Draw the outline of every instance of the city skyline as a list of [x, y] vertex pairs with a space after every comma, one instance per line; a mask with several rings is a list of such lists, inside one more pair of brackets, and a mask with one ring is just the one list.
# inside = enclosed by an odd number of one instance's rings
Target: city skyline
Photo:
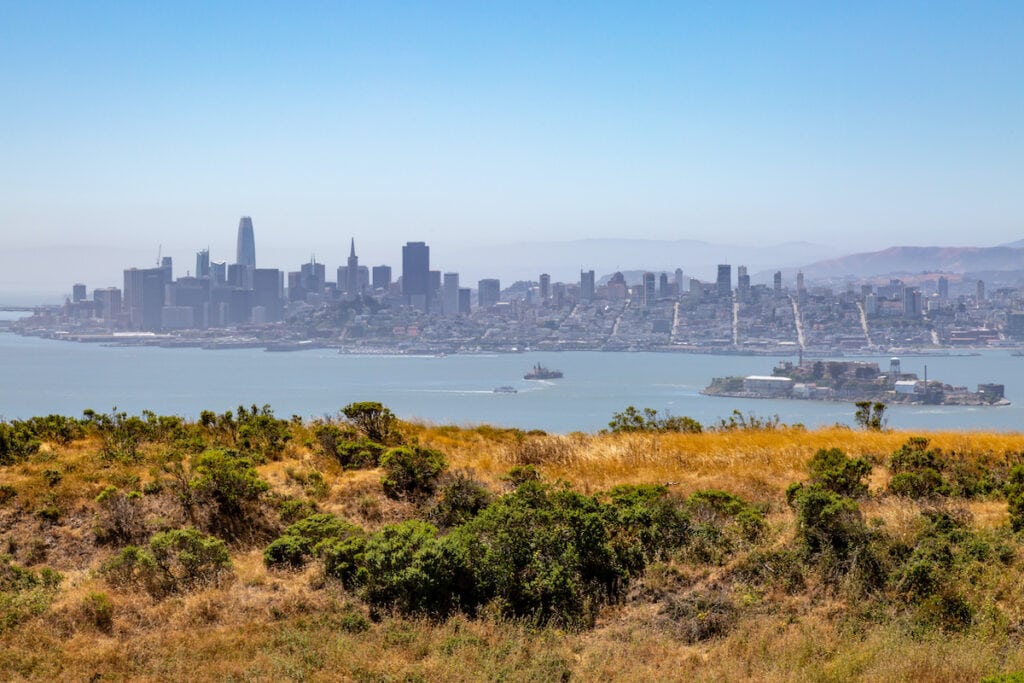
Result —
[[9, 162], [0, 169], [0, 221], [8, 250], [110, 245], [155, 253], [156, 244], [179, 257], [240, 213], [260, 216], [266, 251], [326, 249], [331, 234], [374, 235], [362, 248], [367, 260], [384, 260], [379, 250], [419, 234], [443, 252], [456, 246], [589, 238], [691, 239], [736, 244], [828, 241], [850, 251], [902, 244], [999, 244], [1020, 239], [1024, 204], [1015, 184], [1024, 173], [1024, 143], [1015, 128], [1024, 112], [1024, 93], [1015, 85], [1024, 59], [1024, 7], [991, 3], [824, 6], [809, 2], [737, 7], [597, 4], [583, 8], [528, 4], [480, 7], [372, 5], [283, 12], [269, 6], [180, 4], [163, 8], [59, 3], [12, 5], [2, 11], [9, 35], [0, 48], [0, 83], [14, 105], [0, 113], [0, 139]]

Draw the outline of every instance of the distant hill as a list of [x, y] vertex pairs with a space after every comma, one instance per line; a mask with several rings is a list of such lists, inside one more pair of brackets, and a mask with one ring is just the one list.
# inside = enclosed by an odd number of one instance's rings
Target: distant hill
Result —
[[861, 253], [812, 263], [801, 268], [807, 278], [818, 280], [828, 280], [853, 277], [866, 278], [885, 275], [912, 274], [927, 272], [961, 273], [983, 271], [1024, 271], [1024, 248], [1009, 246], [985, 247], [916, 247], [900, 246], [874, 252]]

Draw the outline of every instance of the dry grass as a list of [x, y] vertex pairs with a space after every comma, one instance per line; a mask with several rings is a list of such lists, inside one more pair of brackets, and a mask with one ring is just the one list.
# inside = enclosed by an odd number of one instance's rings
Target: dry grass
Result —
[[[695, 645], [684, 642], [653, 603], [634, 600], [604, 608], [594, 629], [580, 633], [538, 630], [485, 615], [475, 619], [458, 616], [439, 623], [390, 615], [372, 623], [364, 606], [311, 566], [299, 573], [266, 569], [259, 547], [233, 547], [233, 578], [223, 585], [157, 599], [143, 592], [111, 588], [96, 571], [113, 549], [97, 546], [91, 530], [98, 508], [93, 499], [108, 484], [135, 489], [154, 478], [155, 448], [137, 465], [102, 463], [96, 456], [100, 444], [85, 439], [63, 448], [49, 444], [27, 463], [0, 468], [0, 485], [12, 486], [18, 494], [0, 508], [0, 541], [23, 565], [56, 567], [64, 573], [63, 583], [46, 612], [0, 632], [0, 679], [14, 680], [161, 680], [548, 681], [575, 680], [640, 681], [800, 680], [817, 681], [973, 681], [991, 672], [1024, 669], [1024, 652], [1018, 636], [1024, 623], [1024, 582], [1019, 562], [1009, 569], [994, 566], [985, 578], [999, 614], [980, 613], [977, 627], [960, 634], [911, 633], [903, 623], [866, 623], [847, 618], [857, 604], [747, 589], [737, 595], [747, 614], [728, 635]], [[884, 459], [914, 434], [905, 432], [868, 433], [839, 429], [713, 432], [700, 434], [531, 435], [483, 426], [461, 428], [408, 423], [403, 430], [422, 444], [445, 452], [453, 468], [469, 469], [496, 492], [505, 488], [501, 478], [513, 465], [534, 464], [547, 479], [567, 481], [581, 491], [594, 492], [627, 483], [669, 483], [682, 494], [714, 487], [768, 504], [770, 535], [779, 544], [792, 537], [792, 515], [783, 503], [786, 485], [804, 478], [807, 461], [817, 449], [836, 447], [876, 463], [870, 488], [878, 494], [888, 482]], [[322, 472], [328, 487], [315, 504], [370, 529], [418, 515], [415, 505], [384, 498], [376, 471], [345, 471], [294, 440], [281, 459], [258, 467], [276, 494], [303, 497], [302, 473]], [[936, 432], [927, 434], [934, 447], [991, 463], [1024, 451], [1024, 434]], [[921, 504], [877, 494], [861, 505], [867, 519], [878, 519], [888, 533], [910, 541], [919, 523]], [[994, 529], [1006, 523], [1006, 503], [998, 500], [962, 501], [977, 528]], [[89, 605], [96, 593], [109, 599], [112, 620], [106, 626]], [[687, 576], [693, 584], [713, 585], [725, 569], [715, 568]], [[49, 505], [59, 509], [59, 519], [48, 523], [38, 514]], [[56, 484], [46, 471], [60, 471]]]

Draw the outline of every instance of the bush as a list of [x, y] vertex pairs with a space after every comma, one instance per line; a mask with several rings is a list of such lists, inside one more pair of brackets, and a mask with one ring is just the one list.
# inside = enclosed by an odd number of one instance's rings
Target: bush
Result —
[[628, 580], [628, 572], [619, 563], [601, 504], [594, 498], [536, 483], [523, 483], [516, 491], [501, 498], [447, 538], [455, 538], [466, 550], [468, 562], [474, 573], [478, 598], [483, 602], [494, 602], [498, 610], [507, 616], [527, 619], [538, 624], [553, 623], [572, 628], [586, 627], [592, 624], [599, 606], [620, 596]]
[[84, 434], [84, 430], [80, 422], [74, 418], [55, 414], [42, 417], [33, 417], [26, 421], [28, 427], [35, 435], [42, 439], [65, 447], [69, 445], [75, 440], [82, 438]]
[[475, 602], [471, 590], [473, 583], [464, 547], [458, 538], [448, 537], [438, 539], [436, 527], [417, 520], [386, 526], [367, 540], [360, 556], [357, 577], [364, 599], [372, 605], [392, 607], [403, 613], [420, 613], [436, 616], [445, 616], [461, 606], [470, 606]]
[[867, 494], [868, 488], [864, 481], [870, 474], [873, 467], [863, 458], [851, 459], [841, 450], [836, 448], [818, 450], [811, 459], [808, 466], [811, 483], [820, 485], [826, 489], [843, 496], [854, 498], [861, 497]]
[[271, 543], [264, 552], [264, 563], [270, 566], [297, 568], [303, 566], [310, 557], [319, 553], [321, 544], [344, 539], [350, 536], [362, 534], [362, 530], [334, 515], [319, 512], [289, 526], [280, 537]]
[[1011, 528], [1016, 532], [1024, 530], [1024, 464], [1013, 467], [1004, 486], [1007, 498]]
[[670, 597], [661, 612], [668, 616], [676, 623], [684, 641], [691, 644], [705, 641], [728, 633], [738, 620], [738, 611], [725, 590], [718, 588], [711, 588], [703, 590], [697, 590], [681, 597]]
[[912, 437], [891, 455], [889, 464], [893, 475], [889, 484], [889, 491], [894, 494], [916, 499], [947, 495], [949, 490], [941, 474], [944, 467], [944, 460], [940, 451], [928, 448], [929, 440], [922, 437]]
[[393, 413], [379, 402], [356, 402], [343, 407], [342, 412], [352, 425], [362, 433], [371, 441], [379, 444], [390, 445], [400, 443], [400, 436], [397, 430], [398, 422]]
[[840, 558], [847, 557], [853, 549], [864, 546], [867, 538], [867, 530], [859, 509], [855, 502], [817, 484], [806, 486], [791, 487], [788, 497], [797, 514], [798, 538], [806, 554], [813, 557], [829, 550]]
[[420, 498], [432, 493], [438, 477], [448, 466], [443, 453], [415, 445], [392, 448], [385, 453], [381, 460], [381, 465], [385, 471], [381, 481], [384, 491], [390, 498]]
[[97, 629], [105, 633], [111, 633], [113, 626], [113, 606], [109, 598], [105, 593], [99, 592], [91, 592], [83, 599], [83, 609], [87, 617]]
[[37, 572], [15, 565], [10, 556], [0, 554], [0, 633], [15, 626], [25, 619], [46, 612], [63, 578], [61, 574], [48, 568]]
[[691, 521], [684, 504], [668, 494], [668, 487], [657, 485], [622, 485], [614, 488], [607, 494], [609, 501], [605, 509], [605, 517], [611, 536], [611, 543], [618, 557], [619, 563], [633, 575], [639, 575], [650, 561], [665, 557], [688, 541], [691, 530]]
[[141, 496], [138, 492], [124, 493], [113, 486], [107, 486], [95, 499], [100, 509], [94, 529], [98, 541], [102, 543], [111, 543], [119, 545], [138, 543], [144, 540], [148, 535], [142, 508]]
[[676, 417], [666, 413], [660, 415], [654, 408], [644, 408], [640, 410], [630, 404], [623, 412], [614, 413], [605, 433], [658, 432], [702, 433], [703, 427], [700, 422], [686, 416]]
[[21, 461], [37, 452], [41, 444], [27, 424], [22, 422], [16, 421], [9, 423], [0, 421], [0, 466], [14, 464]]
[[251, 519], [254, 507], [270, 487], [268, 483], [261, 479], [249, 459], [231, 450], [215, 449], [203, 452], [194, 458], [188, 493], [195, 497], [193, 502], [203, 504], [208, 514], [207, 523], [212, 530], [230, 537], [238, 537], [251, 529]]
[[467, 522], [492, 502], [493, 497], [489, 490], [467, 472], [455, 472], [441, 486], [435, 502], [429, 512], [429, 518], [441, 528], [452, 528]]

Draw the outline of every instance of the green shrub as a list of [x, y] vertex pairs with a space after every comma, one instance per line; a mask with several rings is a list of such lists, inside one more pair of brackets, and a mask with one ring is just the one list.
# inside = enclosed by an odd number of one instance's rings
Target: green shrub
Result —
[[950, 491], [942, 475], [945, 463], [942, 454], [938, 449], [928, 449], [929, 440], [922, 437], [912, 437], [891, 455], [889, 463], [893, 475], [889, 484], [889, 491], [893, 494], [916, 499], [948, 495]]
[[105, 633], [111, 633], [113, 626], [113, 606], [109, 598], [105, 593], [99, 592], [90, 592], [83, 600], [83, 609], [87, 617], [97, 629]]
[[537, 482], [541, 481], [542, 477], [539, 471], [534, 465], [517, 465], [511, 468], [508, 473], [501, 478], [514, 488], [526, 482]]
[[861, 497], [867, 494], [868, 488], [864, 481], [870, 474], [873, 467], [863, 458], [851, 459], [841, 450], [836, 448], [818, 450], [811, 459], [808, 466], [811, 483], [817, 484], [840, 495], [855, 498]]
[[45, 612], [49, 607], [63, 578], [61, 574], [46, 567], [38, 573], [14, 564], [11, 557], [7, 555], [0, 555], [0, 633], [12, 628], [25, 619]]
[[161, 584], [173, 591], [214, 582], [231, 570], [231, 563], [227, 547], [224, 542], [214, 537], [206, 535], [193, 528], [171, 530], [154, 534], [149, 543], [149, 551], [160, 574]]
[[623, 412], [614, 413], [612, 419], [608, 424], [608, 430], [601, 430], [606, 433], [659, 432], [701, 433], [704, 427], [698, 421], [686, 416], [672, 416], [668, 413], [660, 414], [654, 408], [644, 408], [640, 410], [630, 404]]
[[375, 443], [386, 445], [392, 445], [400, 442], [400, 436], [397, 429], [398, 425], [397, 419], [391, 411], [378, 402], [356, 402], [346, 406], [341, 410], [344, 415], [357, 430], [364, 434], [366, 438]]
[[384, 473], [381, 482], [385, 492], [390, 498], [420, 498], [432, 493], [438, 477], [447, 467], [446, 459], [441, 452], [414, 445], [391, 448], [382, 456], [381, 463]]
[[264, 405], [261, 409], [254, 405], [247, 411], [243, 405], [237, 408], [237, 445], [244, 453], [251, 454], [258, 460], [275, 459], [279, 457], [291, 439], [291, 426], [289, 421], [275, 418], [273, 411], [269, 405]]
[[422, 613], [434, 616], [445, 616], [461, 606], [471, 606], [475, 601], [471, 591], [473, 584], [465, 549], [459, 538], [450, 536], [439, 539], [435, 526], [416, 520], [387, 526], [367, 539], [361, 553], [356, 579], [361, 587], [361, 594], [370, 605], [391, 607], [405, 613]]
[[212, 531], [234, 538], [238, 537], [251, 530], [251, 524], [256, 505], [266, 491], [270, 488], [269, 484], [260, 478], [250, 459], [243, 457], [234, 451], [222, 449], [207, 450], [195, 457], [192, 468], [192, 476], [188, 483], [188, 492], [207, 514], [207, 524]]
[[605, 518], [605, 510], [596, 498], [529, 481], [496, 501], [471, 521], [448, 536], [464, 548], [476, 580], [477, 598], [483, 602], [493, 602], [501, 613], [541, 624], [550, 622], [572, 628], [591, 626], [600, 604], [620, 597], [628, 581], [628, 571], [620, 565]]
[[813, 557], [827, 551], [835, 553], [838, 557], [845, 557], [853, 550], [866, 545], [867, 529], [859, 509], [855, 502], [817, 484], [792, 488], [789, 497], [797, 515], [798, 539], [806, 554]]
[[28, 427], [39, 438], [65, 447], [84, 436], [84, 430], [80, 422], [74, 418], [54, 414], [43, 417], [33, 417], [26, 421]]
[[1024, 530], [1024, 463], [1012, 468], [1004, 488], [1007, 497], [1011, 529], [1016, 532]]
[[684, 503], [669, 495], [667, 487], [659, 485], [620, 485], [608, 492], [608, 503], [605, 509], [605, 518], [619, 563], [633, 575], [639, 575], [650, 561], [666, 557], [689, 540], [691, 529], [691, 522]]
[[27, 424], [19, 421], [9, 422], [0, 421], [0, 466], [14, 464], [21, 461], [37, 452], [41, 444]]
[[297, 568], [303, 566], [310, 557], [320, 553], [320, 545], [362, 534], [361, 529], [333, 515], [324, 512], [312, 515], [289, 526], [280, 537], [271, 543], [264, 552], [264, 562], [269, 566]]
[[441, 486], [436, 499], [428, 514], [430, 519], [442, 529], [451, 528], [467, 522], [492, 502], [493, 497], [489, 490], [467, 472], [454, 472]]

